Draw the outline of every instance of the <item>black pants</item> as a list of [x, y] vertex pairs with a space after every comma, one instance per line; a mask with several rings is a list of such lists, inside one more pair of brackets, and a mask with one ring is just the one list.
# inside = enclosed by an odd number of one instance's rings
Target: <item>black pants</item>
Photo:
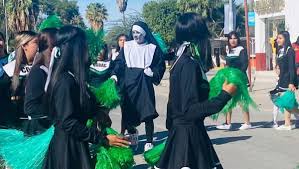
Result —
[[[154, 128], [154, 124], [153, 119], [150, 119], [145, 121], [145, 125], [146, 137], [147, 143], [152, 143], [153, 141]], [[127, 129], [129, 134], [135, 134], [137, 131], [135, 127], [130, 127]]]

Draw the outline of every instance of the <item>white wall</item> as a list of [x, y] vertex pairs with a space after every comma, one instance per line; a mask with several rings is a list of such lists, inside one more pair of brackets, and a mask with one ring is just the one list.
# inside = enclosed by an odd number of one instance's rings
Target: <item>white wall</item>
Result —
[[290, 31], [291, 39], [292, 42], [296, 41], [296, 40], [299, 35], [299, 0], [286, 0], [285, 3], [286, 3], [285, 16], [286, 30]]
[[265, 23], [263, 18], [262, 20], [256, 12], [255, 19], [255, 53], [265, 53]]

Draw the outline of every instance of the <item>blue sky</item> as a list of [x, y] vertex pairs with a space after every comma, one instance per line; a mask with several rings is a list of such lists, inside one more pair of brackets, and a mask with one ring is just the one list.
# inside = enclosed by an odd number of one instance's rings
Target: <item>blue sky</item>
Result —
[[[114, 21], [120, 19], [122, 16], [119, 11], [116, 2], [116, 0], [77, 0], [79, 6], [80, 12], [85, 19], [85, 12], [86, 8], [89, 3], [98, 2], [103, 3], [106, 7], [107, 8], [109, 17], [108, 16], [108, 21]], [[142, 6], [145, 5], [143, 4], [150, 1], [152, 0], [128, 0], [128, 4], [126, 14], [130, 14], [143, 11], [142, 10]], [[243, 0], [236, 0], [238, 4], [239, 3], [244, 1]]]
[[[85, 11], [88, 4], [91, 3], [96, 2], [103, 3], [106, 7], [107, 8], [109, 17], [108, 16], [108, 21], [113, 21], [122, 18], [122, 16], [120, 13], [116, 3], [116, 0], [77, 0], [79, 6], [80, 12], [85, 18]], [[128, 4], [126, 12], [126, 14], [130, 14], [143, 11], [142, 10], [142, 6], [144, 5], [144, 3], [151, 1], [149, 0], [128, 0]]]

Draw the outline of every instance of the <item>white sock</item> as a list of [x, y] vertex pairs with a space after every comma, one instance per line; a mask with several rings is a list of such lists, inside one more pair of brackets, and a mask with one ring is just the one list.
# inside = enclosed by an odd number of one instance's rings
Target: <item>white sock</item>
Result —
[[273, 115], [273, 120], [274, 124], [277, 124], [277, 117], [280, 110], [278, 109], [280, 108], [274, 105], [273, 108], [273, 113], [272, 111]]

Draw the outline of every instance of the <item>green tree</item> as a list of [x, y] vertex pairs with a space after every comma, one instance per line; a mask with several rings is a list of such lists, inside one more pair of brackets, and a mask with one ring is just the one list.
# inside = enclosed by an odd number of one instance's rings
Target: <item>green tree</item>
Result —
[[77, 15], [75, 16], [74, 16], [70, 22], [70, 24], [77, 26], [83, 29], [86, 29], [86, 26], [81, 15]]
[[122, 13], [123, 17], [123, 22], [125, 22], [125, 10], [126, 12], [127, 4], [128, 0], [116, 0], [118, 8], [119, 8], [120, 13]]
[[107, 20], [108, 15], [106, 7], [101, 3], [92, 3], [87, 6], [86, 15], [86, 17], [88, 20], [92, 28], [92, 29], [97, 30], [101, 30], [103, 27], [103, 21], [106, 20]]
[[8, 19], [8, 26], [10, 31], [15, 32], [26, 30], [34, 30], [36, 29], [36, 25], [39, 12], [39, 1], [37, 0], [8, 0], [6, 4], [7, 13]]
[[77, 16], [82, 18], [80, 15], [79, 8], [77, 4], [77, 1], [61, 0], [40, 0], [40, 5], [41, 13], [47, 15], [53, 15], [55, 14], [59, 16], [64, 24], [72, 24], [73, 21], [74, 23], [74, 18], [78, 17]]
[[0, 31], [3, 32], [4, 32], [5, 28], [5, 25], [4, 18], [5, 20], [4, 16], [5, 18], [4, 13], [4, 7], [2, 3], [4, 2], [2, 0], [0, 3], [0, 20], [4, 22], [1, 22], [0, 25]]
[[163, 0], [161, 1], [151, 1], [145, 4], [143, 8], [142, 14], [145, 21], [149, 26], [152, 30], [152, 31], [160, 33], [164, 40], [169, 44], [173, 41], [174, 37], [174, 29], [175, 23], [179, 13], [178, 8], [175, 4], [176, 4], [176, 0]]

